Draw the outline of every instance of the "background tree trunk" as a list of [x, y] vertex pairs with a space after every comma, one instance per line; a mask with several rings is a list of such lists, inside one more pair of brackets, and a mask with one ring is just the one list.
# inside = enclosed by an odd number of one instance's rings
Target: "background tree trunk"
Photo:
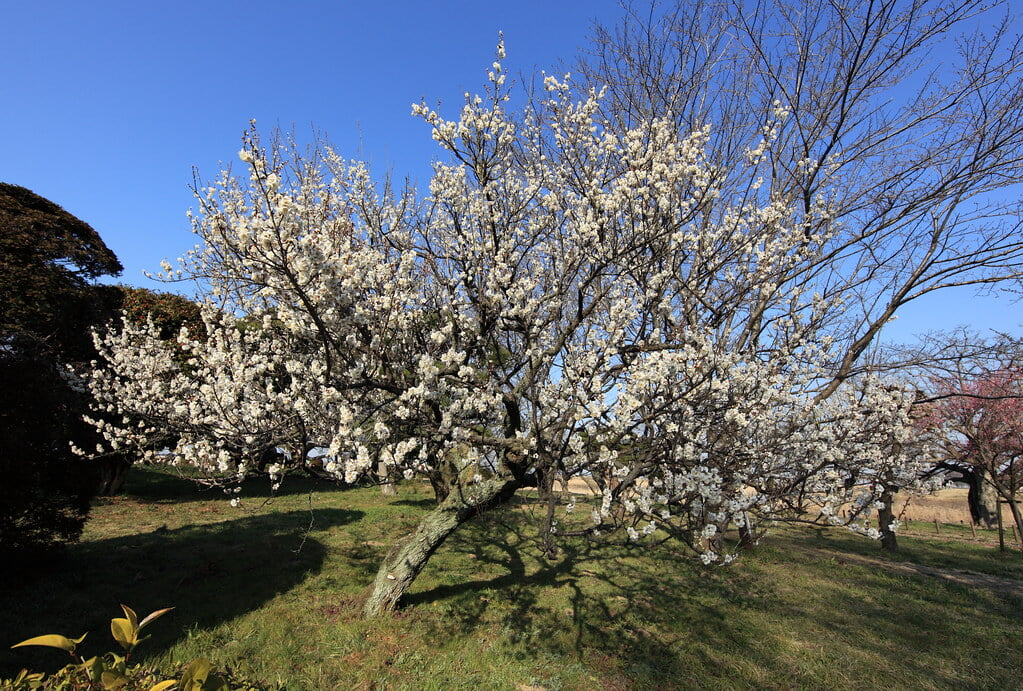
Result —
[[756, 545], [758, 538], [754, 529], [747, 523], [738, 527], [739, 538], [738, 545], [740, 549], [747, 550], [753, 550]]
[[95, 459], [98, 477], [97, 482], [97, 494], [101, 496], [113, 496], [120, 492], [133, 461], [121, 454], [103, 456]]
[[896, 552], [898, 548], [897, 543], [896, 533], [891, 527], [895, 520], [894, 507], [895, 492], [889, 487], [885, 486], [880, 499], [882, 506], [878, 511], [878, 516], [879, 530], [881, 534], [881, 545], [884, 550], [890, 552]]
[[457, 485], [459, 478], [459, 468], [444, 454], [435, 454], [430, 457], [430, 466], [434, 469], [430, 472], [429, 479], [435, 494], [435, 500], [438, 506], [446, 500], [452, 489]]
[[997, 522], [998, 498], [996, 490], [987, 479], [987, 470], [978, 466], [966, 479], [969, 484], [968, 499], [971, 516], [975, 524], [988, 528], [993, 528]]
[[381, 491], [384, 496], [396, 496], [397, 492], [396, 485], [390, 480], [387, 465], [383, 462], [379, 462], [377, 465], [377, 475], [380, 483]]
[[1022, 551], [1023, 551], [1023, 513], [1021, 513], [1018, 503], [1015, 499], [1010, 499], [1005, 502], [1009, 507], [1016, 529], [1016, 547]]

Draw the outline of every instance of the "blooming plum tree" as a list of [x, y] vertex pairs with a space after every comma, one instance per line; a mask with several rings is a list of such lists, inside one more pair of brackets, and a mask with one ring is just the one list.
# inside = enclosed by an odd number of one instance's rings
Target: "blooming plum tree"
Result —
[[[427, 474], [439, 489], [437, 506], [414, 530], [398, 539], [382, 563], [364, 610], [372, 615], [395, 608], [431, 555], [459, 525], [535, 486], [544, 505], [539, 528], [549, 555], [567, 534], [655, 543], [674, 537], [708, 562], [731, 560], [722, 533], [733, 523], [748, 533], [770, 520], [822, 520], [867, 532], [859, 510], [873, 505], [879, 474], [914, 474], [916, 460], [899, 451], [910, 433], [910, 394], [850, 365], [879, 330], [846, 339], [862, 303], [888, 295], [892, 285], [856, 276], [873, 251], [855, 224], [834, 222], [833, 196], [824, 192], [792, 201], [761, 190], [761, 174], [792, 114], [779, 99], [729, 175], [748, 174], [748, 195], [725, 194], [717, 163], [708, 157], [714, 129], [705, 124], [686, 131], [670, 118], [653, 115], [624, 126], [607, 119], [603, 90], [574, 91], [569, 78], [544, 77], [544, 95], [523, 112], [510, 112], [501, 45], [483, 96], [468, 96], [457, 120], [448, 120], [423, 104], [413, 106], [448, 157], [436, 165], [426, 196], [376, 184], [366, 167], [323, 145], [305, 151], [281, 136], [265, 146], [252, 128], [239, 155], [246, 173], [195, 185], [199, 208], [192, 221], [202, 244], [166, 276], [199, 279], [210, 288], [204, 304], [205, 340], [179, 336], [189, 357], [183, 364], [158, 337], [156, 326], [126, 323], [99, 343], [110, 366], [93, 374], [92, 389], [125, 423], [97, 423], [112, 446], [141, 446], [154, 430], [175, 429], [178, 458], [230, 479], [243, 475], [267, 445], [286, 447], [297, 464], [309, 439], [327, 441], [331, 452], [324, 468], [350, 481], [380, 462], [408, 478]], [[556, 508], [554, 476], [612, 478], [591, 505]], [[1010, 273], [1017, 270], [1018, 252], [993, 256]]]

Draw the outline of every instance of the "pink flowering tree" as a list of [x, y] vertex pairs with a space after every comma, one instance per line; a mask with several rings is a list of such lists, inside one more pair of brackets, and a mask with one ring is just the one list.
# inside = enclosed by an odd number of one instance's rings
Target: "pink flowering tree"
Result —
[[974, 476], [1009, 507], [1018, 533], [1023, 536], [1023, 515], [1020, 511], [1018, 493], [1023, 483], [1023, 373], [1016, 367], [1007, 367], [968, 377], [962, 376], [939, 379], [934, 382], [934, 395], [917, 423], [935, 439], [938, 465]]
[[[877, 504], [878, 476], [917, 476], [916, 457], [900, 452], [911, 434], [910, 395], [853, 364], [891, 314], [863, 318], [872, 300], [884, 313], [914, 296], [855, 273], [878, 251], [853, 223], [834, 223], [833, 197], [825, 192], [791, 199], [760, 184], [777, 167], [772, 148], [789, 121], [789, 109], [776, 103], [742, 149], [728, 180], [745, 168], [745, 189], [724, 188], [717, 164], [706, 156], [711, 128], [682, 131], [672, 120], [653, 116], [619, 128], [602, 116], [602, 92], [575, 93], [568, 79], [545, 77], [544, 96], [523, 112], [510, 112], [501, 47], [484, 94], [467, 98], [457, 119], [449, 121], [421, 103], [414, 106], [444, 153], [424, 194], [377, 185], [365, 166], [324, 145], [305, 151], [282, 137], [264, 145], [253, 128], [239, 153], [243, 169], [197, 185], [193, 227], [201, 243], [180, 267], [165, 266], [166, 277], [198, 280], [207, 287], [204, 339], [181, 332], [184, 362], [159, 339], [156, 327], [128, 322], [100, 340], [107, 367], [93, 374], [91, 388], [114, 416], [96, 423], [112, 447], [142, 447], [155, 431], [174, 430], [176, 458], [231, 483], [244, 476], [268, 446], [290, 450], [267, 468], [275, 478], [303, 460], [309, 439], [330, 447], [324, 470], [352, 481], [381, 463], [396, 477], [427, 476], [438, 490], [438, 504], [411, 532], [397, 537], [380, 568], [364, 608], [367, 615], [395, 609], [433, 553], [458, 526], [534, 487], [543, 505], [538, 527], [549, 556], [565, 536], [659, 544], [673, 538], [708, 563], [730, 561], [735, 544], [721, 537], [733, 525], [749, 538], [771, 521], [823, 521], [878, 535], [861, 521], [862, 511]], [[555, 477], [601, 477], [602, 494], [560, 507], [553, 489]]]

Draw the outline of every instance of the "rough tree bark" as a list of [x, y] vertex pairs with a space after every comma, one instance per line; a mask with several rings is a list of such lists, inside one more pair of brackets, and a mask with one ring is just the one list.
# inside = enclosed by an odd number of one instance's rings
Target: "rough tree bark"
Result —
[[988, 528], [993, 528], [997, 524], [998, 498], [997, 492], [987, 479], [987, 471], [983, 468], [978, 467], [970, 474], [963, 478], [969, 483], [968, 497], [969, 507], [972, 519], [975, 524]]
[[898, 549], [897, 540], [895, 531], [890, 528], [895, 520], [894, 509], [895, 492], [889, 487], [885, 485], [880, 500], [882, 506], [878, 511], [878, 517], [879, 529], [881, 536], [880, 540], [882, 549], [889, 552], [896, 552]]
[[414, 532], [396, 542], [383, 560], [363, 610], [366, 616], [374, 616], [396, 610], [413, 582], [434, 552], [441, 546], [447, 537], [461, 525], [484, 512], [509, 500], [520, 486], [520, 482], [514, 479], [496, 478], [483, 481], [470, 487], [455, 487], [438, 507], [424, 517]]

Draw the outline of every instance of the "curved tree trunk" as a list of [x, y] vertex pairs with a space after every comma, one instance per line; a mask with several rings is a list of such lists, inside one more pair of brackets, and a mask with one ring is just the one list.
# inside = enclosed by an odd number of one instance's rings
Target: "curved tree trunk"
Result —
[[413, 532], [397, 541], [383, 560], [363, 610], [364, 616], [375, 616], [398, 609], [401, 600], [432, 555], [443, 543], [446, 538], [465, 522], [489, 509], [508, 501], [521, 484], [513, 479], [494, 478], [470, 486], [453, 489], [438, 507], [425, 516]]

